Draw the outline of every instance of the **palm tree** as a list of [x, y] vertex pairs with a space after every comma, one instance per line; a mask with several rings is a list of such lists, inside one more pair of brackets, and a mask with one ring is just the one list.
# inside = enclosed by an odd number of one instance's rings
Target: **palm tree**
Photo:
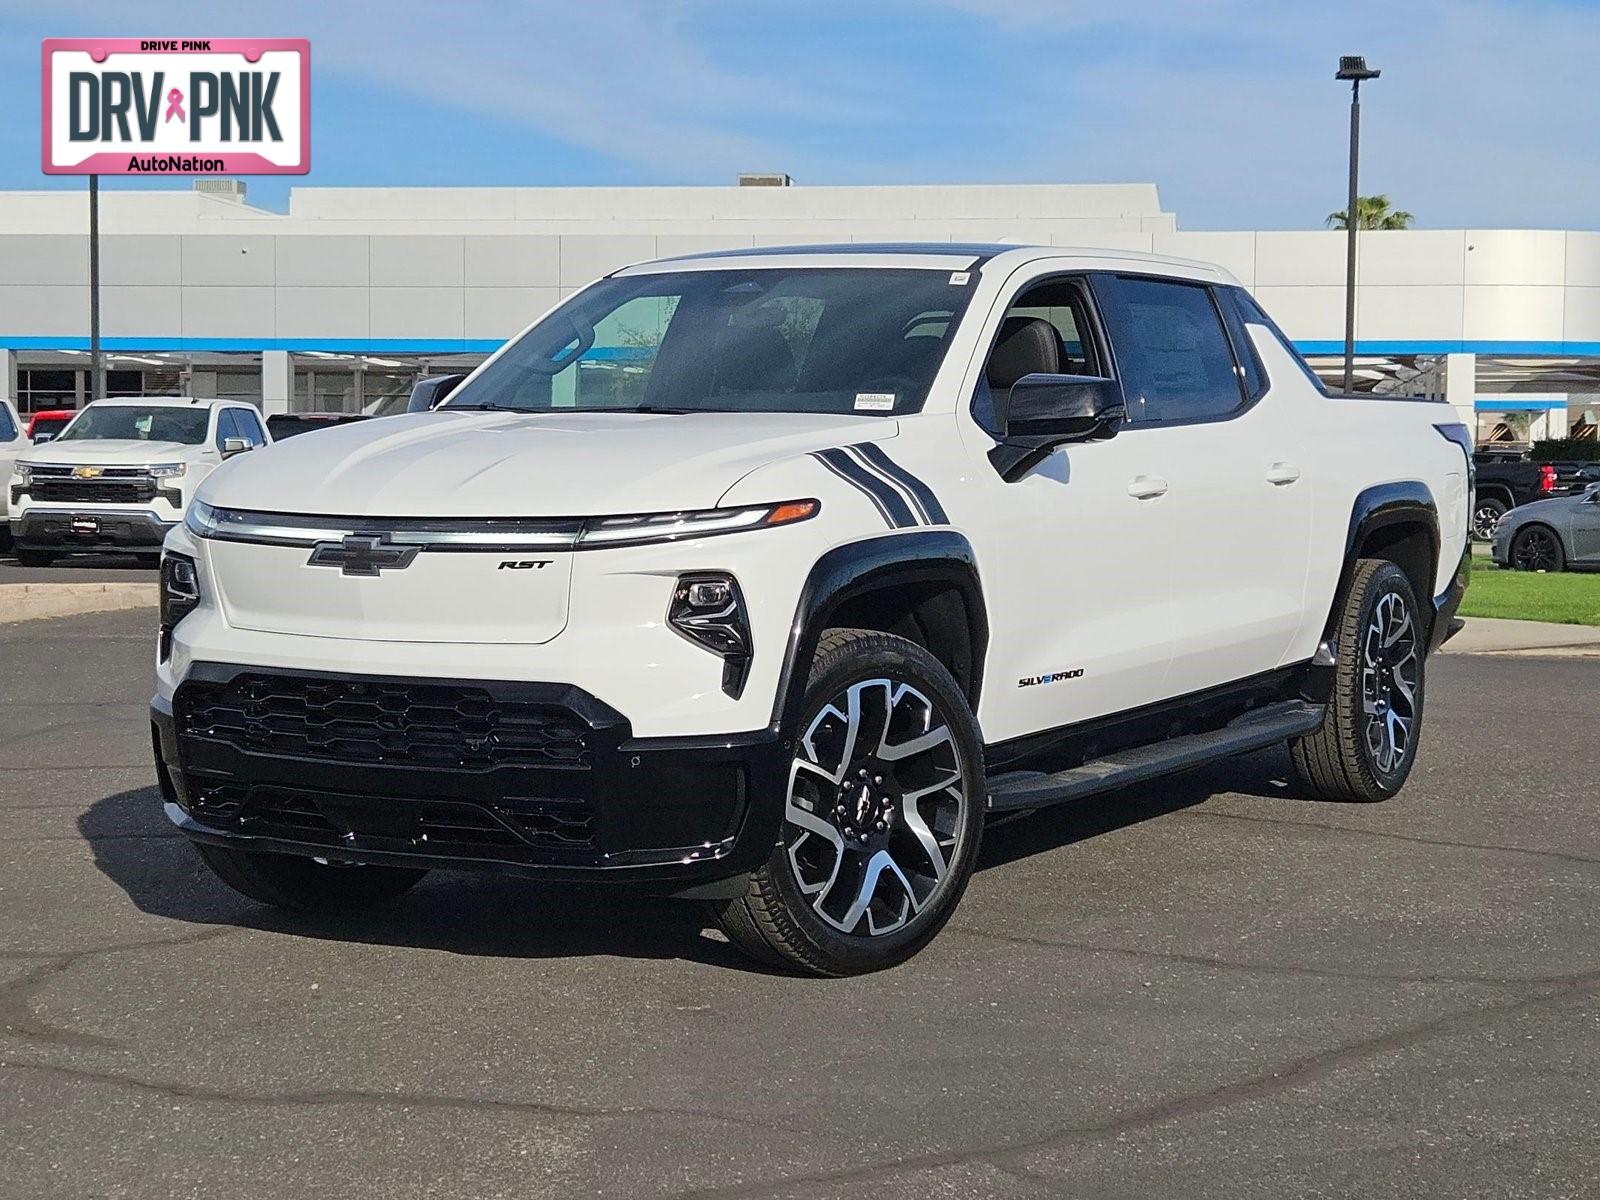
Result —
[[[1356, 205], [1358, 230], [1403, 230], [1410, 227], [1414, 219], [1413, 215], [1407, 211], [1393, 209], [1387, 195], [1359, 196]], [[1343, 230], [1348, 229], [1347, 217], [1344, 209], [1328, 214], [1326, 224], [1331, 228]]]

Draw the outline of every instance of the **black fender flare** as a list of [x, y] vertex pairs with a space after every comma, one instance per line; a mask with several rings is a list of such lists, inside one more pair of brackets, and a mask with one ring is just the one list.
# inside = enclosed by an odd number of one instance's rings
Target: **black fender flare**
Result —
[[[1359, 492], [1352, 505], [1338, 584], [1323, 629], [1323, 639], [1331, 637], [1353, 572], [1359, 548], [1374, 534], [1395, 526], [1421, 524], [1427, 531], [1430, 542], [1429, 561], [1437, 574], [1441, 541], [1437, 504], [1430, 489], [1421, 481], [1407, 480], [1374, 485]], [[1430, 577], [1424, 594], [1417, 598], [1425, 604], [1434, 601], [1433, 581]]]
[[801, 590], [789, 635], [771, 721], [788, 741], [796, 732], [788, 725], [794, 721], [820, 637], [832, 614], [853, 597], [888, 586], [934, 582], [949, 583], [959, 590], [965, 603], [972, 646], [973, 670], [968, 702], [976, 712], [988, 640], [987, 612], [975, 554], [967, 537], [953, 530], [943, 529], [882, 535], [837, 546], [824, 553], [812, 567]]

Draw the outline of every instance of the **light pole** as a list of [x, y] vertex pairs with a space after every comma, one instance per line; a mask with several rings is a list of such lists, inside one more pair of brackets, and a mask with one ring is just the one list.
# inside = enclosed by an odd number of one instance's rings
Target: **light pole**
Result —
[[1378, 78], [1381, 71], [1368, 68], [1363, 56], [1340, 56], [1336, 80], [1352, 82], [1349, 157], [1348, 199], [1346, 213], [1347, 239], [1346, 301], [1343, 390], [1347, 394], [1353, 389], [1353, 374], [1358, 217], [1358, 173], [1360, 113], [1359, 90], [1361, 81]]

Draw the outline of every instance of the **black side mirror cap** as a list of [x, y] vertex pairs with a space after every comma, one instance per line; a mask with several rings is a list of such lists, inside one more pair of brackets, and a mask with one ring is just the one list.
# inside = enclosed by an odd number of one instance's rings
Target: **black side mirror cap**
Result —
[[407, 406], [406, 412], [425, 412], [437, 407], [466, 377], [465, 373], [451, 375], [430, 377], [419, 381], [414, 385]]
[[1011, 483], [1021, 478], [1057, 447], [1066, 444], [1100, 441], [1116, 436], [1127, 416], [1120, 387], [1114, 379], [1092, 376], [1032, 374], [1018, 380], [998, 405], [1001, 430], [998, 444], [989, 451], [989, 459], [1004, 480]]

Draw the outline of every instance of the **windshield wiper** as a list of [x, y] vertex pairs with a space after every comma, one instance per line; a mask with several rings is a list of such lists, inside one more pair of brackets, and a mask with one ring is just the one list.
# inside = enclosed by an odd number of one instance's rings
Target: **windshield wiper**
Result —
[[490, 402], [484, 402], [476, 404], [442, 404], [436, 411], [490, 411], [532, 413], [536, 410]]

